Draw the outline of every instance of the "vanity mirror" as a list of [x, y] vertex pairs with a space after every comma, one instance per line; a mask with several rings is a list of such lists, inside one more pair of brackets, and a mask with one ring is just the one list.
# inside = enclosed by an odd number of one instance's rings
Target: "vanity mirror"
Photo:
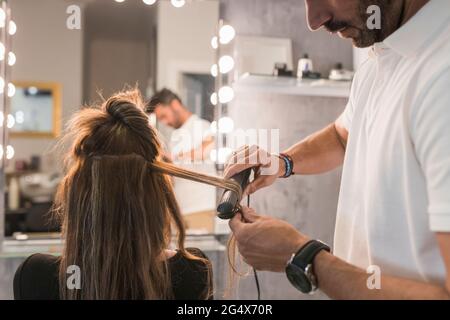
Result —
[[61, 84], [52, 82], [15, 82], [16, 92], [14, 96], [11, 100], [11, 115], [8, 120], [8, 123], [15, 122], [11, 129], [11, 137], [42, 138], [55, 138], [60, 134], [61, 128]]

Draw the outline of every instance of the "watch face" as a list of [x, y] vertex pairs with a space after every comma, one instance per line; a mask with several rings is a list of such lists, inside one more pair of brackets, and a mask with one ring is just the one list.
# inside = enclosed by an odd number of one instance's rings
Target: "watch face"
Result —
[[289, 264], [286, 269], [286, 273], [289, 280], [294, 287], [303, 293], [307, 294], [311, 292], [312, 291], [312, 287], [311, 283], [307, 277], [302, 269], [297, 266], [293, 264]]

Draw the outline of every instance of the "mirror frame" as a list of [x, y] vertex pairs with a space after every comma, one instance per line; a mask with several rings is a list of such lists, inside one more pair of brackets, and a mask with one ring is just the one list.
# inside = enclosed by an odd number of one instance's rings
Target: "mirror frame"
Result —
[[9, 134], [11, 138], [57, 138], [61, 134], [62, 112], [62, 87], [60, 83], [54, 82], [27, 81], [26, 81], [13, 81], [14, 85], [18, 88], [36, 87], [36, 88], [44, 90], [51, 90], [53, 99], [53, 120], [52, 118], [53, 127], [51, 132], [27, 131], [19, 131], [15, 132], [11, 130]]

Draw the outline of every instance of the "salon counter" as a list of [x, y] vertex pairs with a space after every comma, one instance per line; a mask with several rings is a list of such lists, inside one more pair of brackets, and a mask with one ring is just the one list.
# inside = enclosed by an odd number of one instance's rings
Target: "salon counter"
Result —
[[[44, 253], [56, 255], [60, 254], [62, 249], [63, 243], [61, 239], [16, 240], [10, 240], [6, 239], [3, 244], [0, 254], [0, 299], [13, 299], [13, 280], [14, 274], [20, 264], [29, 256], [35, 253]], [[208, 257], [211, 261], [213, 266], [214, 286], [216, 294], [216, 298], [221, 298], [225, 288], [227, 268], [226, 250], [225, 241], [219, 241], [214, 235], [190, 235], [186, 237], [185, 247], [193, 247], [201, 249]], [[174, 242], [173, 247], [177, 247]]]

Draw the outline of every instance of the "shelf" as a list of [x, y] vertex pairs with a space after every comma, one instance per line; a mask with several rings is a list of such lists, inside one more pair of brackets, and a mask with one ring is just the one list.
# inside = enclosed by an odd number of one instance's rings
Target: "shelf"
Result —
[[[39, 234], [43, 238], [25, 240], [5, 239], [2, 246], [0, 242], [0, 259], [5, 258], [26, 257], [34, 253], [44, 253], [58, 255], [61, 253], [64, 243], [59, 236], [59, 234], [53, 233], [49, 233], [45, 239], [45, 234]], [[193, 235], [187, 235], [185, 241], [185, 247], [195, 247], [207, 252], [222, 252], [226, 250], [226, 247], [217, 240], [214, 235], [197, 236]], [[172, 247], [177, 249], [177, 239], [173, 238], [172, 241]]]
[[351, 81], [334, 81], [322, 79], [318, 80], [303, 80], [291, 77], [280, 77], [256, 75], [244, 74], [239, 80], [234, 83], [234, 88], [237, 93], [242, 92], [255, 92], [279, 94], [308, 96], [321, 97], [325, 97], [348, 98], [350, 93], [351, 85]]

